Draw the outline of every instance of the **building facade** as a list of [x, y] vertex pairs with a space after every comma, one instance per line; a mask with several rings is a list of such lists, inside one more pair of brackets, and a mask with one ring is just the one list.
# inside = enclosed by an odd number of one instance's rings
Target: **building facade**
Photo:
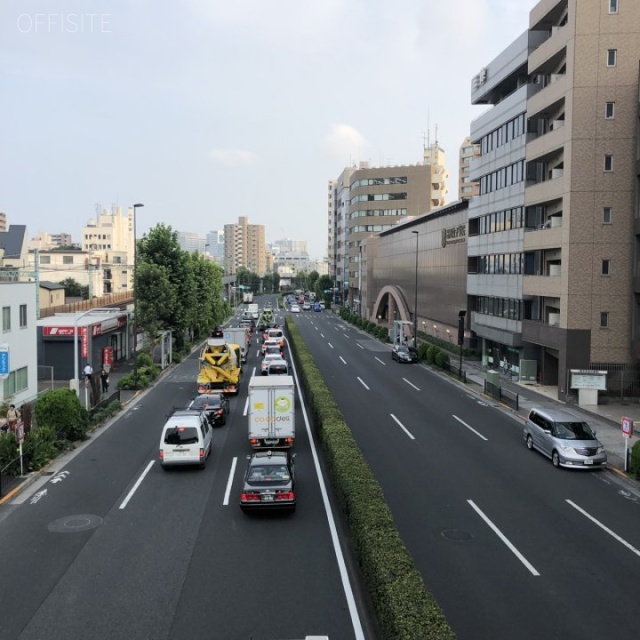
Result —
[[458, 199], [469, 199], [479, 194], [479, 185], [471, 179], [470, 172], [472, 162], [480, 156], [480, 147], [476, 144], [471, 144], [471, 137], [466, 137], [460, 147], [459, 156]]
[[468, 201], [462, 200], [445, 206], [423, 215], [401, 222], [390, 229], [368, 238], [363, 243], [363, 266], [368, 274], [362, 289], [364, 317], [391, 328], [396, 320], [407, 322], [417, 326], [418, 331], [456, 344], [459, 312], [467, 309], [466, 281], [467, 275], [467, 227]]
[[349, 188], [349, 196], [347, 248], [346, 254], [348, 283], [348, 304], [356, 313], [361, 309], [360, 290], [366, 287], [366, 273], [360, 269], [361, 251], [362, 242], [369, 236], [389, 229], [405, 218], [418, 216], [432, 209], [432, 183], [433, 165], [424, 164], [370, 168], [367, 163], [361, 163], [359, 168], [352, 173]]
[[266, 274], [266, 252], [265, 229], [263, 225], [250, 225], [248, 217], [240, 216], [237, 224], [228, 224], [224, 226], [225, 268], [226, 275], [234, 275], [241, 266], [260, 275]]
[[495, 105], [472, 124], [471, 142], [481, 146], [481, 157], [473, 163], [472, 177], [479, 182], [479, 195], [470, 202], [468, 288], [473, 302], [472, 327], [481, 339], [485, 361], [492, 363], [505, 355], [517, 373], [521, 364], [535, 367], [535, 378], [546, 385], [557, 385], [560, 400], [570, 395], [570, 369], [608, 370], [607, 388], [618, 390], [635, 378], [640, 344], [640, 309], [636, 294], [638, 211], [635, 201], [638, 179], [638, 79], [640, 3], [620, 0], [542, 0], [530, 11], [529, 30], [473, 78], [472, 103]]

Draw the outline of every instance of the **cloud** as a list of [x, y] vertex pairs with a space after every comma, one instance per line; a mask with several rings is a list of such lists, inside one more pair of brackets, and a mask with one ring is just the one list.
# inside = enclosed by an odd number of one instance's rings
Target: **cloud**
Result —
[[239, 149], [232, 149], [216, 148], [210, 151], [209, 156], [218, 164], [225, 167], [232, 167], [247, 166], [252, 164], [257, 160], [257, 156], [252, 152]]
[[345, 124], [334, 124], [330, 133], [325, 137], [323, 145], [324, 150], [332, 159], [342, 164], [350, 164], [365, 155], [365, 151], [369, 145], [367, 141], [361, 133], [351, 125]]

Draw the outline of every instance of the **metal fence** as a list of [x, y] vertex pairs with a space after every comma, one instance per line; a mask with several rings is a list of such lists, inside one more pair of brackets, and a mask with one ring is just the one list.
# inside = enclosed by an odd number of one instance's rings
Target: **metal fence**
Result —
[[489, 382], [485, 378], [484, 385], [484, 392], [497, 400], [513, 409], [518, 410], [519, 406], [519, 395], [516, 393], [506, 389], [502, 389], [502, 388]]

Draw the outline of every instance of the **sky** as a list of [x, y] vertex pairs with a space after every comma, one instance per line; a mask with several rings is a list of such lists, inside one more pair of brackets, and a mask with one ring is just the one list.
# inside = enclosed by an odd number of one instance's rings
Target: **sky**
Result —
[[264, 224], [268, 243], [283, 238], [307, 240], [310, 256], [321, 259], [327, 252], [327, 180], [338, 177], [344, 167], [366, 160], [373, 166], [421, 163], [425, 136], [445, 149], [449, 174], [449, 201], [456, 200], [458, 151], [471, 122], [488, 108], [470, 105], [471, 78], [525, 30], [535, 0], [297, 0], [2, 0], [0, 7], [0, 123], [0, 210], [7, 214], [9, 224], [26, 224], [31, 238], [39, 231], [71, 233], [75, 242], [96, 209], [144, 203], [137, 221], [138, 237], [162, 222], [175, 230], [205, 234], [247, 215], [250, 224]]

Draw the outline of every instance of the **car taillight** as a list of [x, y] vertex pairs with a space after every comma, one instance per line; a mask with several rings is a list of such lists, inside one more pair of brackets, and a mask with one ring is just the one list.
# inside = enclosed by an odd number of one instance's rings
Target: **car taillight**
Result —
[[163, 460], [164, 458], [164, 451], [161, 449], [160, 448], [159, 455], [160, 459]]
[[252, 445], [254, 445], [258, 444], [258, 439], [252, 438], [254, 439], [250, 439], [249, 443]]
[[257, 493], [244, 493], [244, 491], [241, 495], [241, 501], [244, 502], [259, 501], [261, 496]]
[[280, 491], [276, 493], [275, 498], [276, 501], [281, 500], [294, 500], [295, 498], [295, 493], [292, 491]]
[[200, 448], [200, 458], [204, 458], [205, 452], [204, 448]]
[[285, 439], [286, 443], [290, 445], [293, 445], [294, 441], [295, 440], [291, 437], [289, 437]]
[[222, 415], [223, 413], [223, 409], [216, 409], [215, 412], [216, 415]]

